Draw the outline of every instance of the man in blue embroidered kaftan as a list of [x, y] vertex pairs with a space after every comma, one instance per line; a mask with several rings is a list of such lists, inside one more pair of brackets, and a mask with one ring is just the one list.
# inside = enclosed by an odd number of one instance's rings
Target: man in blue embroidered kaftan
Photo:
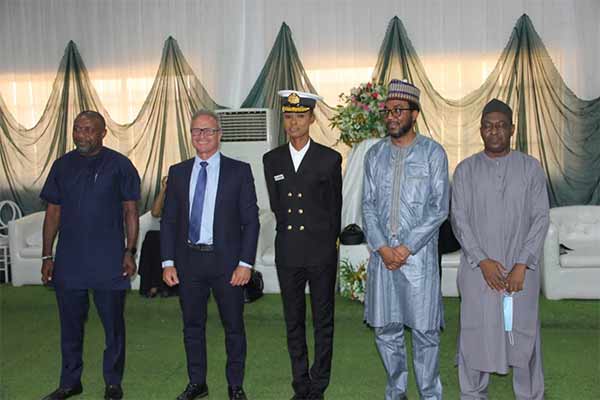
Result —
[[439, 227], [448, 216], [449, 200], [447, 154], [438, 143], [415, 132], [414, 127], [419, 111], [419, 89], [405, 81], [391, 80], [385, 111], [385, 120], [389, 136], [373, 146], [366, 155], [362, 206], [364, 229], [371, 254], [367, 274], [367, 287], [365, 299], [365, 321], [375, 329], [376, 343], [388, 375], [385, 400], [406, 399], [408, 370], [404, 338], [404, 326], [411, 328], [413, 344], [413, 365], [418, 388], [422, 399], [442, 399], [442, 387], [439, 375], [439, 355], [440, 329], [443, 324], [442, 300], [437, 260], [437, 244]]

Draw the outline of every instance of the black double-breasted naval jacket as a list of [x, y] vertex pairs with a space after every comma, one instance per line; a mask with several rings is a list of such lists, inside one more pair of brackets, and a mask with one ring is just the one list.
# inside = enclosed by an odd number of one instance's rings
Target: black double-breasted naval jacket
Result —
[[275, 248], [276, 264], [278, 268], [287, 267], [337, 265], [337, 256], [336, 241], [340, 231], [342, 198], [341, 155], [336, 151], [312, 141], [297, 171], [295, 171], [288, 144], [277, 147], [263, 156], [264, 171], [269, 195], [271, 209], [275, 214], [277, 222]]

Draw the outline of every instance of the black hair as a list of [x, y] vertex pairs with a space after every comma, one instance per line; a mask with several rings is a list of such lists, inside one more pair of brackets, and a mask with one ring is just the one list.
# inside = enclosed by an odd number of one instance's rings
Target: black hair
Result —
[[104, 118], [101, 114], [96, 111], [90, 110], [84, 110], [77, 115], [76, 120], [81, 117], [85, 117], [97, 121], [100, 125], [101, 130], [105, 130], [106, 128], [106, 123]]

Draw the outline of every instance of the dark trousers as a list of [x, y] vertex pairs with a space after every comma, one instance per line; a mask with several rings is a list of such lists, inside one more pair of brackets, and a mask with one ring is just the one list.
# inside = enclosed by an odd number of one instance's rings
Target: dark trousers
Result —
[[[60, 387], [72, 387], [81, 383], [81, 376], [83, 368], [83, 360], [82, 356], [83, 348], [84, 324], [87, 318], [89, 307], [89, 295], [87, 289], [73, 290], [57, 288], [55, 292], [59, 311], [61, 330], [62, 365], [60, 383]], [[124, 369], [125, 357], [125, 323], [124, 318], [125, 290], [93, 290], [93, 299], [105, 332], [105, 348], [103, 358], [103, 374], [106, 385], [121, 384]]]
[[190, 383], [201, 384], [206, 382], [207, 366], [206, 331], [207, 309], [207, 303], [211, 289], [217, 304], [221, 320], [225, 333], [225, 342], [227, 355], [226, 372], [227, 380], [230, 386], [242, 386], [243, 382], [246, 353], [246, 340], [243, 316], [243, 291], [241, 287], [235, 287], [230, 284], [231, 273], [225, 273], [223, 268], [217, 265], [215, 254], [199, 252], [189, 249], [188, 254], [188, 260], [184, 268], [178, 268], [178, 274], [180, 282], [179, 294], [184, 326], [184, 341], [187, 359], [188, 374]]
[[[302, 395], [309, 393], [324, 393], [329, 383], [333, 348], [335, 286], [336, 274], [336, 265], [331, 265], [315, 267], [303, 267], [277, 268], [278, 277], [281, 291], [286, 325], [288, 349], [291, 361], [293, 379], [292, 383], [295, 393]], [[308, 281], [310, 291], [310, 296], [314, 333], [314, 360], [309, 373], [309, 364], [305, 331], [306, 307], [305, 287]]]

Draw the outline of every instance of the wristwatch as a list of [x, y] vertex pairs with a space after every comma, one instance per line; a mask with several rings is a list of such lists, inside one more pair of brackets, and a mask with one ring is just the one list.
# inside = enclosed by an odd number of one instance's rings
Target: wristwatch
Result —
[[131, 247], [133, 248], [126, 248], [125, 251], [126, 252], [130, 253], [131, 256], [135, 256], [136, 252], [137, 252], [137, 248], [135, 247]]

